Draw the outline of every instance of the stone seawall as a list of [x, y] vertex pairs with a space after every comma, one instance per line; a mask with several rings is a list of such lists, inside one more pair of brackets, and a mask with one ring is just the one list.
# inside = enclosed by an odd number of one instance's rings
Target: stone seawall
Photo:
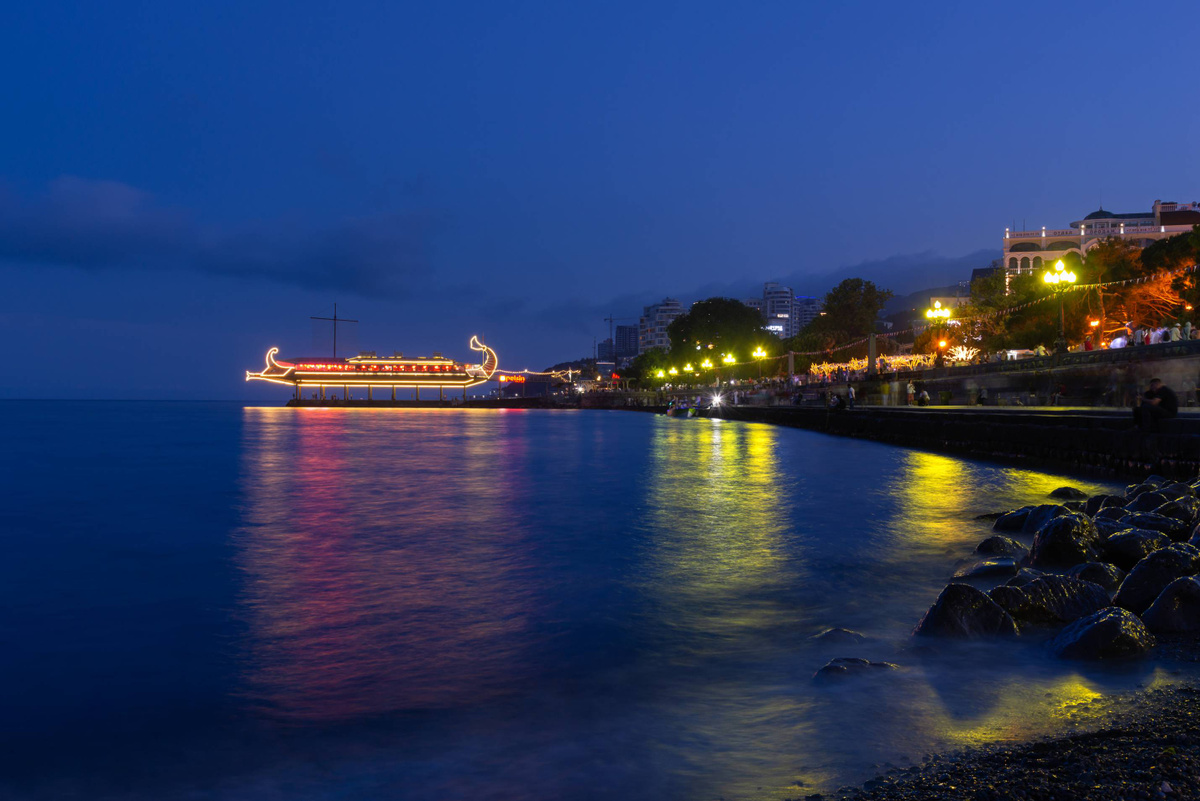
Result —
[[1132, 417], [1126, 412], [1082, 410], [931, 409], [868, 407], [838, 412], [808, 407], [768, 407], [738, 406], [705, 411], [706, 416], [803, 428], [815, 431], [973, 457], [1106, 475], [1142, 477], [1149, 473], [1181, 478], [1195, 478], [1200, 472], [1200, 416], [1185, 415], [1165, 422], [1161, 433], [1147, 434], [1132, 428]]

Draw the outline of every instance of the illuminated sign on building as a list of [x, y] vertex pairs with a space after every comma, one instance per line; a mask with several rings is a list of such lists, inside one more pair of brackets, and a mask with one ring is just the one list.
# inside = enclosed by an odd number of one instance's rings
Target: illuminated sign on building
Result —
[[502, 383], [525, 383], [527, 378], [523, 375], [501, 375], [498, 380]]

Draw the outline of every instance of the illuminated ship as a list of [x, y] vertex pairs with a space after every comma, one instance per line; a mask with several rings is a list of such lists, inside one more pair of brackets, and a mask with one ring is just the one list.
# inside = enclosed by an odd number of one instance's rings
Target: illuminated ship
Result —
[[419, 395], [420, 388], [466, 388], [484, 383], [491, 379], [498, 367], [497, 353], [473, 336], [470, 341], [470, 348], [481, 353], [483, 357], [480, 364], [464, 364], [440, 356], [407, 358], [402, 356], [378, 357], [370, 353], [348, 358], [298, 358], [285, 361], [277, 360], [278, 348], [271, 348], [266, 355], [266, 367], [260, 372], [246, 371], [246, 381], [260, 380], [294, 387], [298, 399], [304, 387], [319, 388], [323, 400], [326, 386], [350, 389], [366, 387], [370, 398], [373, 389], [390, 389], [395, 400], [395, 389], [415, 389]]

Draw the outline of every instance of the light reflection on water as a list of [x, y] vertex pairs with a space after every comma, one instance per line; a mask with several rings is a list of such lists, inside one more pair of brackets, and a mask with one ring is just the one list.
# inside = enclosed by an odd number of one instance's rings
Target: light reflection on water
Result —
[[[422, 761], [367, 761], [366, 771], [385, 777], [424, 774], [405, 796], [555, 797], [586, 781], [585, 795], [779, 797], [867, 777], [877, 762], [918, 759], [926, 749], [979, 744], [1061, 729], [1107, 690], [1156, 675], [1086, 677], [1043, 659], [1035, 648], [975, 644], [915, 653], [906, 635], [962, 557], [989, 531], [974, 515], [1044, 498], [1063, 478], [761, 426], [627, 416], [460, 413], [384, 414], [255, 409], [246, 411], [245, 474], [246, 524], [238, 536], [248, 629], [244, 694], [273, 717], [296, 722], [353, 722], [441, 708]], [[867, 656], [901, 663], [901, 671], [829, 688], [812, 684], [813, 671], [832, 656]], [[814, 646], [805, 637], [833, 624], [851, 626], [873, 637], [858, 648]], [[401, 723], [388, 731], [402, 743], [415, 733]]]
[[[989, 526], [975, 515], [1035, 502], [1063, 483], [1103, 492], [1107, 485], [787, 429], [626, 413], [256, 409], [116, 405], [72, 407], [68, 416], [30, 405], [0, 420], [23, 468], [7, 476], [14, 500], [0, 509], [11, 536], [0, 597], [9, 611], [0, 630], [15, 641], [0, 690], [7, 739], [0, 739], [0, 793], [17, 798], [93, 797], [507, 799], [795, 798], [871, 777], [877, 763], [918, 761], [928, 751], [1052, 732], [1094, 721], [1113, 692], [1178, 678], [1159, 668], [1083, 669], [1044, 658], [1037, 645], [980, 643], [915, 649], [907, 633]], [[815, 685], [810, 677], [827, 660], [845, 655], [888, 660], [901, 669], [833, 685]], [[859, 629], [871, 638], [858, 648], [816, 645], [807, 637], [831, 625]], [[38, 460], [48, 441], [68, 443], [81, 458], [51, 465]], [[69, 481], [81, 502], [60, 504], [54, 481]]]

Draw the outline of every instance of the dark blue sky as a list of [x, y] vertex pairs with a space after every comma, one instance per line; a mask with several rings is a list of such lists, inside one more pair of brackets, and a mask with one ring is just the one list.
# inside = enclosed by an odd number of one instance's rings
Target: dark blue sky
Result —
[[905, 266], [967, 265], [998, 248], [1005, 224], [1062, 225], [1103, 204], [1119, 211], [1148, 209], [1153, 199], [1200, 200], [1200, 113], [1195, 64], [1200, 3], [1015, 3], [611, 3], [316, 3], [21, 3], [0, 11], [0, 287], [0, 335], [25, 369], [0, 377], [0, 397], [277, 397], [279, 388], [245, 386], [240, 378], [272, 344], [292, 353], [313, 350], [309, 316], [338, 308], [360, 319], [357, 344], [382, 351], [443, 352], [466, 359], [469, 335], [483, 332], [507, 367], [538, 366], [588, 353], [608, 311], [631, 317], [656, 297], [725, 290], [738, 295], [767, 279], [785, 278], [801, 293], [822, 294], [846, 268], [895, 256], [880, 280], [905, 292], [921, 288]]

